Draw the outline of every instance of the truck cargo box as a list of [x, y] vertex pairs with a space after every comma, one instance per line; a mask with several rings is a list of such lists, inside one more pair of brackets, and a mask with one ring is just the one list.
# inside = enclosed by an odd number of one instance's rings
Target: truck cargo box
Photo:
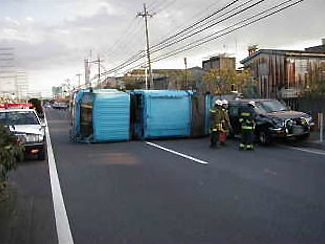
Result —
[[113, 89], [98, 89], [90, 90], [88, 89], [79, 91], [75, 96], [74, 107], [72, 112], [73, 116], [71, 134], [73, 138], [78, 141], [97, 142], [120, 141], [130, 139], [130, 94], [125, 92], [120, 91]]

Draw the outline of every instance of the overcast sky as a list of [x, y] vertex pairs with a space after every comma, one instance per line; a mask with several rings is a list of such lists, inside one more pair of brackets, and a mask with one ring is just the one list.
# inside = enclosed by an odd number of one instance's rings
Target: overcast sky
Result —
[[[137, 12], [143, 11], [143, 0], [5, 0], [0, 0], [0, 47], [14, 47], [16, 70], [27, 70], [31, 89], [40, 90], [45, 94], [52, 86], [61, 84], [68, 78], [72, 84], [77, 84], [77, 73], [84, 74], [84, 59], [91, 56], [92, 60], [96, 59], [98, 54], [103, 60], [103, 66], [107, 70], [111, 69], [145, 48], [145, 31], [143, 18], [136, 16]], [[302, 49], [309, 46], [320, 45], [321, 39], [325, 37], [325, 0], [306, 0], [277, 14], [201, 46], [153, 64], [153, 68], [184, 68], [184, 56], [188, 61], [188, 67], [201, 66], [202, 60], [219, 53], [226, 53], [236, 56], [238, 61], [246, 57], [248, 45], [257, 44], [260, 48], [291, 49]], [[232, 1], [228, 0], [148, 0], [147, 5], [150, 13], [156, 13], [149, 21], [150, 42], [152, 46], [167, 37], [216, 11]], [[193, 41], [198, 41], [208, 35], [219, 31], [250, 16], [284, 1], [285, 0], [265, 0], [253, 8], [247, 11], [202, 32], [194, 37], [169, 48], [153, 54], [153, 59]], [[234, 7], [248, 0], [239, 0]], [[93, 64], [92, 75], [96, 74], [96, 68]], [[251, 0], [251, 4], [259, 1]]]

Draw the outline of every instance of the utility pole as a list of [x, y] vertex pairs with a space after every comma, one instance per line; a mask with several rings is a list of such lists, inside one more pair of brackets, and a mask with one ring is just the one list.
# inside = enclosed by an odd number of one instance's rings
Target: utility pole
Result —
[[89, 86], [89, 81], [90, 83], [89, 78], [89, 68], [88, 59], [84, 59], [85, 71], [85, 80], [86, 86]]
[[99, 88], [103, 88], [101, 86], [100, 75], [100, 71], [101, 73], [100, 68], [100, 64], [101, 60], [99, 54], [98, 57], [98, 61], [97, 59], [98, 69], [98, 80]]
[[90, 70], [89, 72], [90, 68], [89, 70], [89, 64], [97, 64], [98, 66], [98, 73], [97, 77], [98, 77], [97, 83], [97, 87], [98, 85], [100, 89], [101, 87], [101, 80], [100, 82], [101, 76], [101, 67], [100, 69], [101, 65], [101, 62], [105, 60], [100, 59], [100, 57], [98, 54], [98, 59], [93, 61], [88, 61], [87, 59], [85, 66], [86, 68], [87, 66], [86, 71], [88, 70], [88, 84], [89, 82], [89, 74]]
[[141, 12], [137, 14], [137, 17], [143, 17], [145, 21], [146, 34], [147, 52], [148, 65], [149, 71], [149, 89], [152, 88], [153, 88], [153, 78], [151, 65], [150, 50], [149, 39], [148, 22], [148, 17], [153, 17], [153, 14], [150, 14], [147, 10], [146, 4], [144, 3], [144, 11], [142, 14]]
[[148, 89], [148, 75], [147, 68], [145, 65], [145, 85], [147, 91]]
[[187, 90], [189, 86], [188, 84], [187, 69], [187, 59], [185, 56], [184, 60], [185, 70], [185, 89]]

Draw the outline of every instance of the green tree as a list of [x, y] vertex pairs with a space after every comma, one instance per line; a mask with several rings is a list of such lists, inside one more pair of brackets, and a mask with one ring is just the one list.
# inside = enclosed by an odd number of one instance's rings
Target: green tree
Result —
[[250, 74], [249, 70], [237, 71], [233, 69], [225, 69], [221, 70], [217, 69], [211, 69], [205, 73], [204, 78], [206, 89], [208, 91], [215, 94], [224, 94], [228, 93], [234, 89], [239, 92], [243, 92], [249, 87], [256, 85], [256, 82], [252, 78]]
[[17, 143], [14, 136], [12, 134], [9, 130], [9, 129], [4, 126], [0, 123], [0, 194], [2, 193], [6, 186], [6, 182], [8, 178], [8, 172], [16, 168], [17, 159], [18, 160], [22, 160], [23, 154], [23, 150], [22, 146]]
[[311, 72], [309, 72], [309, 76], [311, 79], [310, 85], [308, 90], [307, 91], [311, 94], [309, 95], [321, 96], [325, 95], [325, 64], [320, 65], [315, 72], [311, 74]]

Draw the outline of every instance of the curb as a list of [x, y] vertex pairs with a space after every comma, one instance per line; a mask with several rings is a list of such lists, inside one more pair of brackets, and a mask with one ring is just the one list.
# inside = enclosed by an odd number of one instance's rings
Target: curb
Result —
[[300, 143], [294, 146], [300, 146], [305, 147], [318, 149], [325, 150], [325, 141], [321, 143], [322, 142], [316, 141], [305, 141], [307, 142]]

